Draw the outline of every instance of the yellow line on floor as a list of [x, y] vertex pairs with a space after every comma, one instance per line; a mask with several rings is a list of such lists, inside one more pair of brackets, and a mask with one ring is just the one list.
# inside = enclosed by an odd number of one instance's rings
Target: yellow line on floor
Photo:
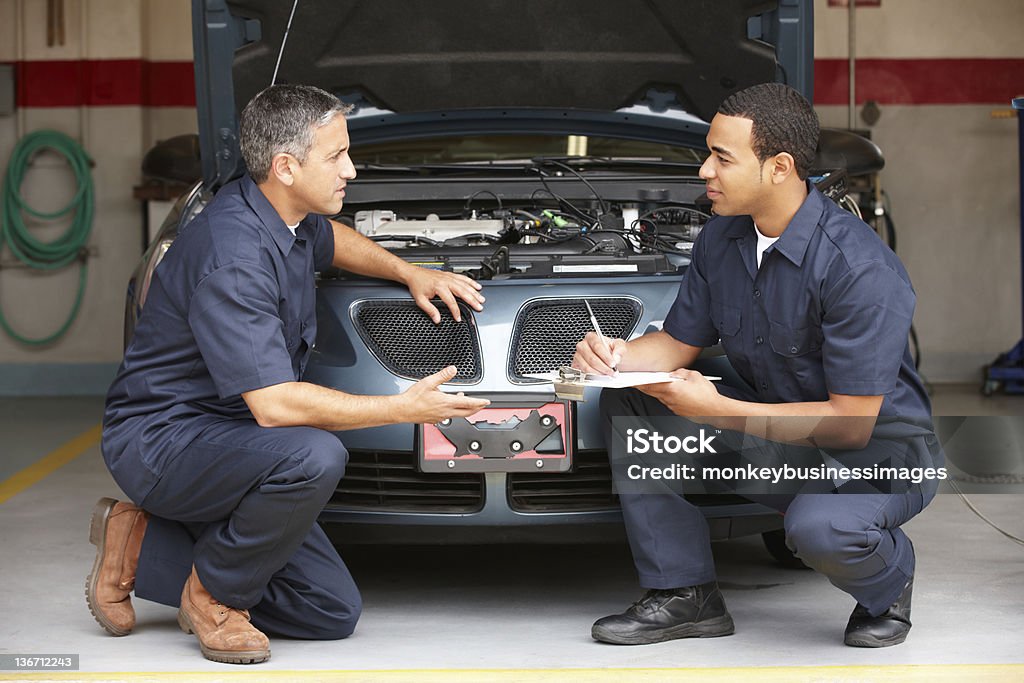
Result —
[[165, 681], [273, 681], [277, 683], [305, 681], [355, 683], [444, 683], [464, 681], [476, 683], [511, 683], [521, 681], [571, 681], [575, 683], [610, 683], [624, 680], [646, 682], [700, 681], [713, 680], [717, 683], [747, 683], [751, 681], [774, 683], [912, 683], [916, 682], [953, 683], [969, 680], [973, 683], [989, 683], [1018, 682], [1024, 679], [1024, 664], [986, 664], [964, 665], [947, 665], [747, 667], [717, 668], [497, 669], [438, 669], [404, 670], [326, 671], [321, 670], [299, 671], [268, 670], [257, 665], [244, 671], [144, 672], [71, 673], [43, 672], [19, 674], [0, 673], [0, 680], [97, 681], [123, 681], [159, 683]]
[[30, 487], [100, 442], [101, 434], [101, 425], [97, 425], [58, 448], [35, 463], [16, 473], [0, 483], [0, 504]]

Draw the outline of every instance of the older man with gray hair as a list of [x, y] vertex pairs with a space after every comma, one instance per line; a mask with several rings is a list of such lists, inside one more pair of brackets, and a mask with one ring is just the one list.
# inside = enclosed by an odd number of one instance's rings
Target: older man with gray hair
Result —
[[352, 576], [315, 520], [344, 473], [348, 453], [334, 432], [397, 423], [430, 423], [478, 412], [488, 401], [440, 392], [439, 386], [456, 375], [454, 366], [424, 379], [397, 396], [355, 396], [302, 381], [315, 336], [314, 272], [332, 266], [360, 274], [403, 282], [425, 313], [438, 323], [441, 315], [430, 300], [438, 296], [459, 319], [458, 298], [480, 311], [483, 301], [478, 284], [464, 276], [413, 267], [330, 217], [341, 211], [347, 182], [355, 178], [344, 106], [334, 95], [310, 86], [275, 85], [256, 95], [241, 114], [240, 139], [249, 174], [224, 186], [205, 210], [184, 228], [154, 273], [144, 310], [107, 399], [101, 448], [106, 465], [131, 502], [102, 498], [93, 511], [90, 538], [99, 550], [86, 586], [87, 603], [98, 622], [112, 635], [128, 635], [136, 621], [129, 594], [178, 607], [178, 625], [195, 635], [206, 658], [227, 663], [258, 663], [270, 658], [268, 633], [296, 638], [337, 639], [350, 635], [361, 612], [361, 600]]

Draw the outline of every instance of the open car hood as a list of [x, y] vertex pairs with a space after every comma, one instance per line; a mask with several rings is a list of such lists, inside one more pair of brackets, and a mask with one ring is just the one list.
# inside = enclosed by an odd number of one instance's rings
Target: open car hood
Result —
[[732, 92], [757, 83], [777, 80], [789, 83], [811, 97], [813, 53], [812, 0], [416, 0], [298, 0], [279, 67], [278, 56], [293, 7], [288, 0], [193, 0], [193, 29], [200, 140], [205, 184], [216, 187], [243, 172], [237, 141], [237, 113], [252, 96], [270, 84], [277, 66], [277, 82], [316, 84], [358, 107], [349, 121], [354, 143], [436, 133], [441, 123], [452, 129], [451, 113], [477, 132], [523, 130], [584, 133], [602, 125], [635, 127], [634, 137], [673, 139], [687, 119], [710, 120], [721, 101]]

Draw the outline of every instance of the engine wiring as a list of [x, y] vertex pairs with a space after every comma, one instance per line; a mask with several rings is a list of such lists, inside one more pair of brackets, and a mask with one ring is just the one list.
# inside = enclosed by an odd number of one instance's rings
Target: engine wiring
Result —
[[538, 176], [545, 188], [538, 188], [531, 193], [531, 202], [535, 202], [537, 193], [545, 192], [551, 197], [557, 201], [560, 206], [565, 206], [570, 209], [575, 217], [583, 219], [586, 223], [591, 223], [597, 220], [597, 219], [584, 211], [567, 199], [559, 195], [551, 190], [541, 169], [534, 169], [538, 172]]
[[471, 205], [474, 199], [482, 194], [486, 194], [491, 196], [496, 200], [499, 211], [503, 210], [503, 204], [501, 198], [493, 191], [485, 189], [481, 189], [476, 191], [467, 198], [464, 208], [464, 213], [469, 213]]
[[[570, 165], [556, 159], [548, 158], [542, 159], [535, 159], [534, 163], [538, 165], [550, 164], [567, 171], [573, 174], [583, 182], [594, 195], [601, 207], [601, 215], [605, 215], [609, 213], [611, 209], [608, 203], [588, 180], [580, 173]], [[544, 174], [541, 174], [542, 179]]]

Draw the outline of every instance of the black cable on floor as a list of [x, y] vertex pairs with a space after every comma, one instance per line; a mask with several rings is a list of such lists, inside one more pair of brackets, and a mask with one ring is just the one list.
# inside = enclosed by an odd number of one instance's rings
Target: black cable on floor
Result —
[[[950, 485], [968, 508], [983, 521], [1005, 537], [1018, 544], [1024, 546], [1024, 539], [1018, 537], [1006, 531], [990, 520], [982, 513], [981, 513], [956, 484], [955, 480], [948, 480]], [[1015, 479], [1016, 481], [997, 482], [993, 477], [972, 477], [972, 479], [982, 482], [989, 483], [1020, 483], [1024, 482], [1024, 477], [1013, 475], [995, 475], [999, 478], [1004, 476], [1010, 479]], [[969, 480], [965, 478], [971, 475], [965, 475], [961, 480]]]

